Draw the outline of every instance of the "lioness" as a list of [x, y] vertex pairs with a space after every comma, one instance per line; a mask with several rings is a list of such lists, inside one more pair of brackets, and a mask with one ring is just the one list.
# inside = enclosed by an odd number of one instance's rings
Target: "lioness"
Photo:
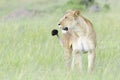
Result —
[[77, 69], [79, 69], [80, 73], [82, 70], [82, 56], [81, 58], [82, 52], [87, 52], [88, 54], [88, 72], [92, 72], [95, 60], [95, 56], [96, 40], [96, 34], [93, 28], [93, 26], [91, 22], [87, 19], [82, 16], [78, 10], [73, 10], [66, 12], [64, 16], [62, 17], [58, 23], [58, 25], [62, 31], [63, 36], [60, 40], [63, 46], [64, 50], [65, 58], [68, 71], [69, 70], [73, 69], [75, 65]]

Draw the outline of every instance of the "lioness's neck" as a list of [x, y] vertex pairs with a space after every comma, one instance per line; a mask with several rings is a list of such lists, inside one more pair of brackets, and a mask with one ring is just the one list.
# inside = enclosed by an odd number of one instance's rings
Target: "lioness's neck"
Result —
[[80, 16], [77, 18], [76, 19], [76, 24], [74, 25], [72, 30], [77, 33], [77, 34], [81, 36], [82, 35], [87, 35], [89, 32], [89, 25], [87, 24], [86, 23], [87, 18], [86, 20], [84, 17]]

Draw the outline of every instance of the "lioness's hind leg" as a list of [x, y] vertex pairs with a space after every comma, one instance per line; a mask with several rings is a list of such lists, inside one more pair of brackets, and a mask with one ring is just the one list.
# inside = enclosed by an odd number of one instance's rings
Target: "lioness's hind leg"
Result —
[[88, 53], [88, 73], [91, 73], [93, 69], [95, 60], [95, 50], [90, 50]]

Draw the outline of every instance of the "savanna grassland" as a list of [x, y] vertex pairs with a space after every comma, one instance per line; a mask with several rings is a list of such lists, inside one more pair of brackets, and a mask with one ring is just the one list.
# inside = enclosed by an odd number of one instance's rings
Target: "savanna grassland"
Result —
[[[87, 18], [93, 23], [97, 36], [96, 60], [95, 67], [93, 74], [87, 74], [87, 54], [83, 54], [83, 69], [84, 69], [82, 74], [77, 73], [76, 71], [70, 74], [70, 76], [66, 78], [66, 70], [64, 61], [64, 57], [63, 50], [56, 37], [52, 37], [51, 34], [51, 30], [55, 28], [56, 30], [57, 28], [61, 34], [59, 27], [58, 29], [57, 24], [57, 23], [59, 19], [63, 15], [66, 10], [70, 9], [76, 5], [72, 6], [66, 5], [65, 5], [67, 1], [61, 0], [19, 0], [21, 1], [15, 0], [9, 0], [11, 1], [4, 0], [0, 0], [0, 80], [120, 80], [120, 26], [120, 1], [116, 0], [109, 0], [110, 2], [110, 10], [108, 11], [101, 10], [101, 11], [96, 13], [92, 13], [87, 11], [81, 11], [81, 14], [85, 16]], [[103, 5], [102, 0], [97, 0], [101, 6]]]

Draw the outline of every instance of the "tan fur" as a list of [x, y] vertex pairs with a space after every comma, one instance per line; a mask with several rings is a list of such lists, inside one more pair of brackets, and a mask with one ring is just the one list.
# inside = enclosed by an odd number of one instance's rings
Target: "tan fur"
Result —
[[60, 28], [63, 29], [66, 27], [68, 27], [68, 31], [65, 31], [65, 33], [63, 33], [62, 42], [63, 48], [64, 46], [64, 51], [66, 62], [67, 69], [70, 70], [74, 68], [75, 65], [77, 69], [79, 69], [80, 73], [82, 70], [82, 59], [81, 55], [82, 51], [88, 52], [88, 72], [92, 72], [95, 59], [95, 55], [96, 41], [96, 34], [93, 28], [93, 26], [91, 22], [87, 19], [82, 16], [79, 11], [75, 10], [70, 10], [72, 11], [69, 11], [60, 19], [59, 24], [58, 22]]

